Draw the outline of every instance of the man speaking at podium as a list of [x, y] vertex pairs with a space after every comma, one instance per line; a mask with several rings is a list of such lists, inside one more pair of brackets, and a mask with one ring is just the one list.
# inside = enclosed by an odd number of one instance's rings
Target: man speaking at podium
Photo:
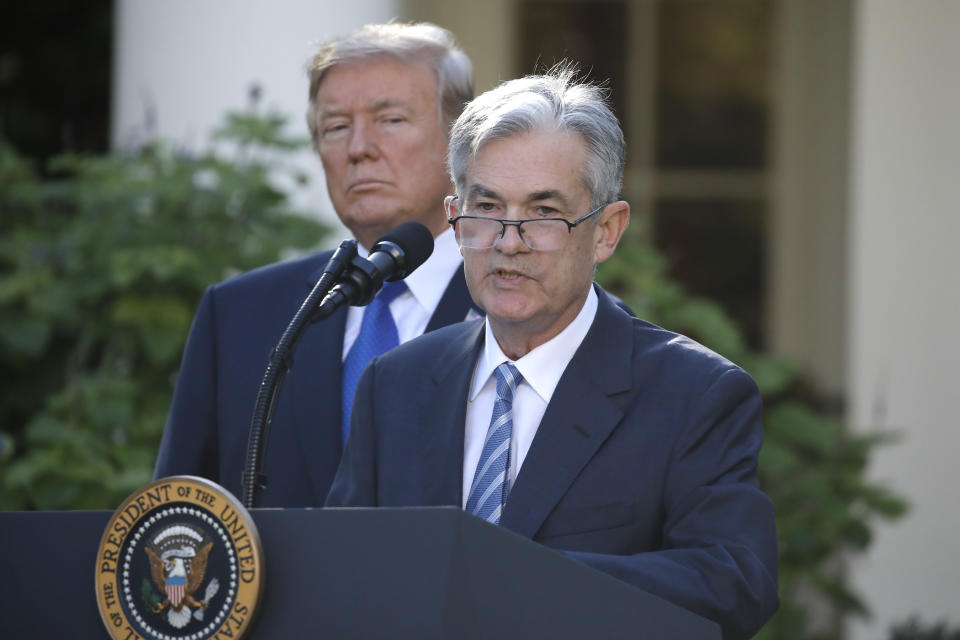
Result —
[[[371, 356], [429, 330], [464, 320], [472, 307], [453, 233], [446, 223], [442, 201], [453, 189], [446, 169], [447, 131], [473, 94], [471, 63], [446, 30], [427, 24], [370, 25], [324, 44], [310, 65], [308, 126], [324, 168], [328, 191], [339, 218], [352, 231], [364, 254], [383, 233], [410, 219], [425, 224], [436, 238], [431, 257], [404, 282], [390, 283], [369, 306], [342, 310], [305, 333], [279, 399], [265, 465], [268, 485], [261, 493], [261, 507], [322, 506], [338, 464], [349, 424], [348, 413], [357, 379]], [[210, 287], [202, 299], [190, 333], [155, 469], [156, 477], [188, 473], [212, 479], [239, 496], [251, 415], [270, 352], [320, 275], [331, 251], [271, 265]]]
[[757, 459], [761, 441], [761, 400], [754, 382], [744, 371], [703, 346], [626, 314], [593, 281], [595, 266], [611, 257], [629, 220], [629, 205], [619, 199], [625, 153], [623, 135], [599, 88], [574, 82], [572, 71], [559, 68], [549, 74], [510, 81], [476, 98], [458, 119], [451, 132], [449, 161], [458, 196], [447, 198], [447, 208], [464, 260], [467, 285], [487, 319], [453, 325], [421, 337], [373, 360], [360, 379], [354, 405], [352, 431], [326, 506], [458, 505], [477, 516], [539, 542], [721, 624], [725, 638], [747, 637], [756, 632], [778, 607], [774, 505], [757, 487]]

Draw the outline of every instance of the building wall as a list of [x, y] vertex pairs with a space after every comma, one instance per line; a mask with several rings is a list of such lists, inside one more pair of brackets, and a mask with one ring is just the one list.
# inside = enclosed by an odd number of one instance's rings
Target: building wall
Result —
[[890, 624], [916, 613], [929, 623], [941, 617], [960, 625], [960, 545], [957, 541], [960, 513], [955, 484], [960, 478], [956, 460], [960, 442], [960, 287], [958, 249], [960, 230], [960, 3], [950, 0], [862, 0], [854, 6], [853, 116], [848, 341], [850, 419], [856, 427], [896, 429], [903, 435], [899, 443], [884, 448], [871, 463], [871, 474], [907, 495], [912, 508], [905, 520], [880, 528], [867, 557], [853, 561], [850, 576], [876, 613], [872, 624], [853, 623], [851, 638], [882, 638]]
[[478, 94], [497, 86], [500, 82], [514, 77], [519, 72], [516, 68], [517, 30], [516, 18], [518, 13], [515, 0], [485, 0], [481, 2], [469, 0], [399, 0], [401, 19], [409, 21], [429, 21], [451, 30], [454, 34], [458, 43], [471, 59], [474, 70], [475, 89]]
[[[148, 134], [146, 120], [153, 120], [152, 131], [192, 151], [207, 148], [210, 133], [227, 111], [247, 108], [249, 87], [255, 83], [262, 88], [261, 108], [286, 114], [290, 133], [306, 137], [308, 133], [304, 120], [308, 87], [305, 64], [315, 50], [315, 42], [371, 22], [384, 22], [399, 15], [398, 0], [354, 0], [345, 3], [328, 0], [277, 0], [268, 3], [255, 0], [165, 0], [161, 2], [144, 2], [140, 0], [116, 0], [115, 50], [111, 137], [113, 149], [123, 149], [142, 142]], [[295, 192], [295, 204], [330, 221], [337, 220], [327, 197], [320, 163], [311, 150], [300, 153], [295, 162], [312, 177], [310, 188]], [[333, 239], [347, 234], [341, 226]]]
[[773, 154], [774, 185], [771, 228], [768, 238], [770, 255], [768, 328], [770, 344], [775, 352], [791, 357], [814, 384], [818, 392], [831, 401], [841, 398], [844, 391], [844, 327], [847, 279], [846, 268], [849, 174], [850, 4], [847, 0], [778, 0], [777, 51]]

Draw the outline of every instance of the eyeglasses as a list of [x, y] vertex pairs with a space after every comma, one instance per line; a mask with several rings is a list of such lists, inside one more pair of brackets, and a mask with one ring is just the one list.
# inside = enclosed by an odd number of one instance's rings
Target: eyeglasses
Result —
[[537, 218], [521, 220], [507, 220], [474, 215], [467, 209], [468, 214], [449, 218], [448, 222], [454, 227], [459, 224], [459, 244], [461, 248], [478, 249], [487, 249], [493, 247], [497, 240], [503, 238], [508, 226], [516, 227], [519, 237], [527, 248], [537, 251], [550, 251], [562, 249], [573, 229], [604, 209], [607, 205], [602, 205], [572, 222], [562, 218]]

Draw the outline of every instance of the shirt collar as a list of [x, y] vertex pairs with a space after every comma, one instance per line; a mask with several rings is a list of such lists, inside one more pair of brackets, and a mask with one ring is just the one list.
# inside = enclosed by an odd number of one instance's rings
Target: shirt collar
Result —
[[[426, 261], [417, 269], [404, 279], [409, 290], [420, 305], [431, 313], [436, 309], [451, 279], [462, 262], [455, 236], [452, 228], [448, 228], [435, 238], [433, 251]], [[358, 243], [358, 255], [365, 258], [369, 255], [369, 250]]]
[[[526, 381], [544, 402], [548, 403], [563, 373], [588, 332], [596, 315], [598, 300], [595, 289], [591, 286], [584, 304], [575, 318], [555, 337], [532, 350], [513, 363]], [[479, 359], [469, 400], [474, 400], [500, 364], [511, 361], [503, 352], [496, 340], [488, 320], [485, 320], [485, 339], [484, 348]]]

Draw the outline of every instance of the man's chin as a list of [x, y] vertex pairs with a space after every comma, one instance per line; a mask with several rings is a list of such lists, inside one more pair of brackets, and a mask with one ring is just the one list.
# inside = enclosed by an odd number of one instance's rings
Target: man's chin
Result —
[[338, 214], [342, 222], [349, 228], [356, 238], [369, 248], [363, 238], [370, 238], [374, 241], [386, 232], [412, 217], [405, 212], [394, 207], [383, 206], [385, 207], [367, 207], [351, 210], [347, 216]]
[[515, 328], [521, 327], [530, 322], [535, 314], [532, 311], [526, 301], [511, 301], [499, 300], [495, 302], [485, 304], [486, 314], [494, 323]]

